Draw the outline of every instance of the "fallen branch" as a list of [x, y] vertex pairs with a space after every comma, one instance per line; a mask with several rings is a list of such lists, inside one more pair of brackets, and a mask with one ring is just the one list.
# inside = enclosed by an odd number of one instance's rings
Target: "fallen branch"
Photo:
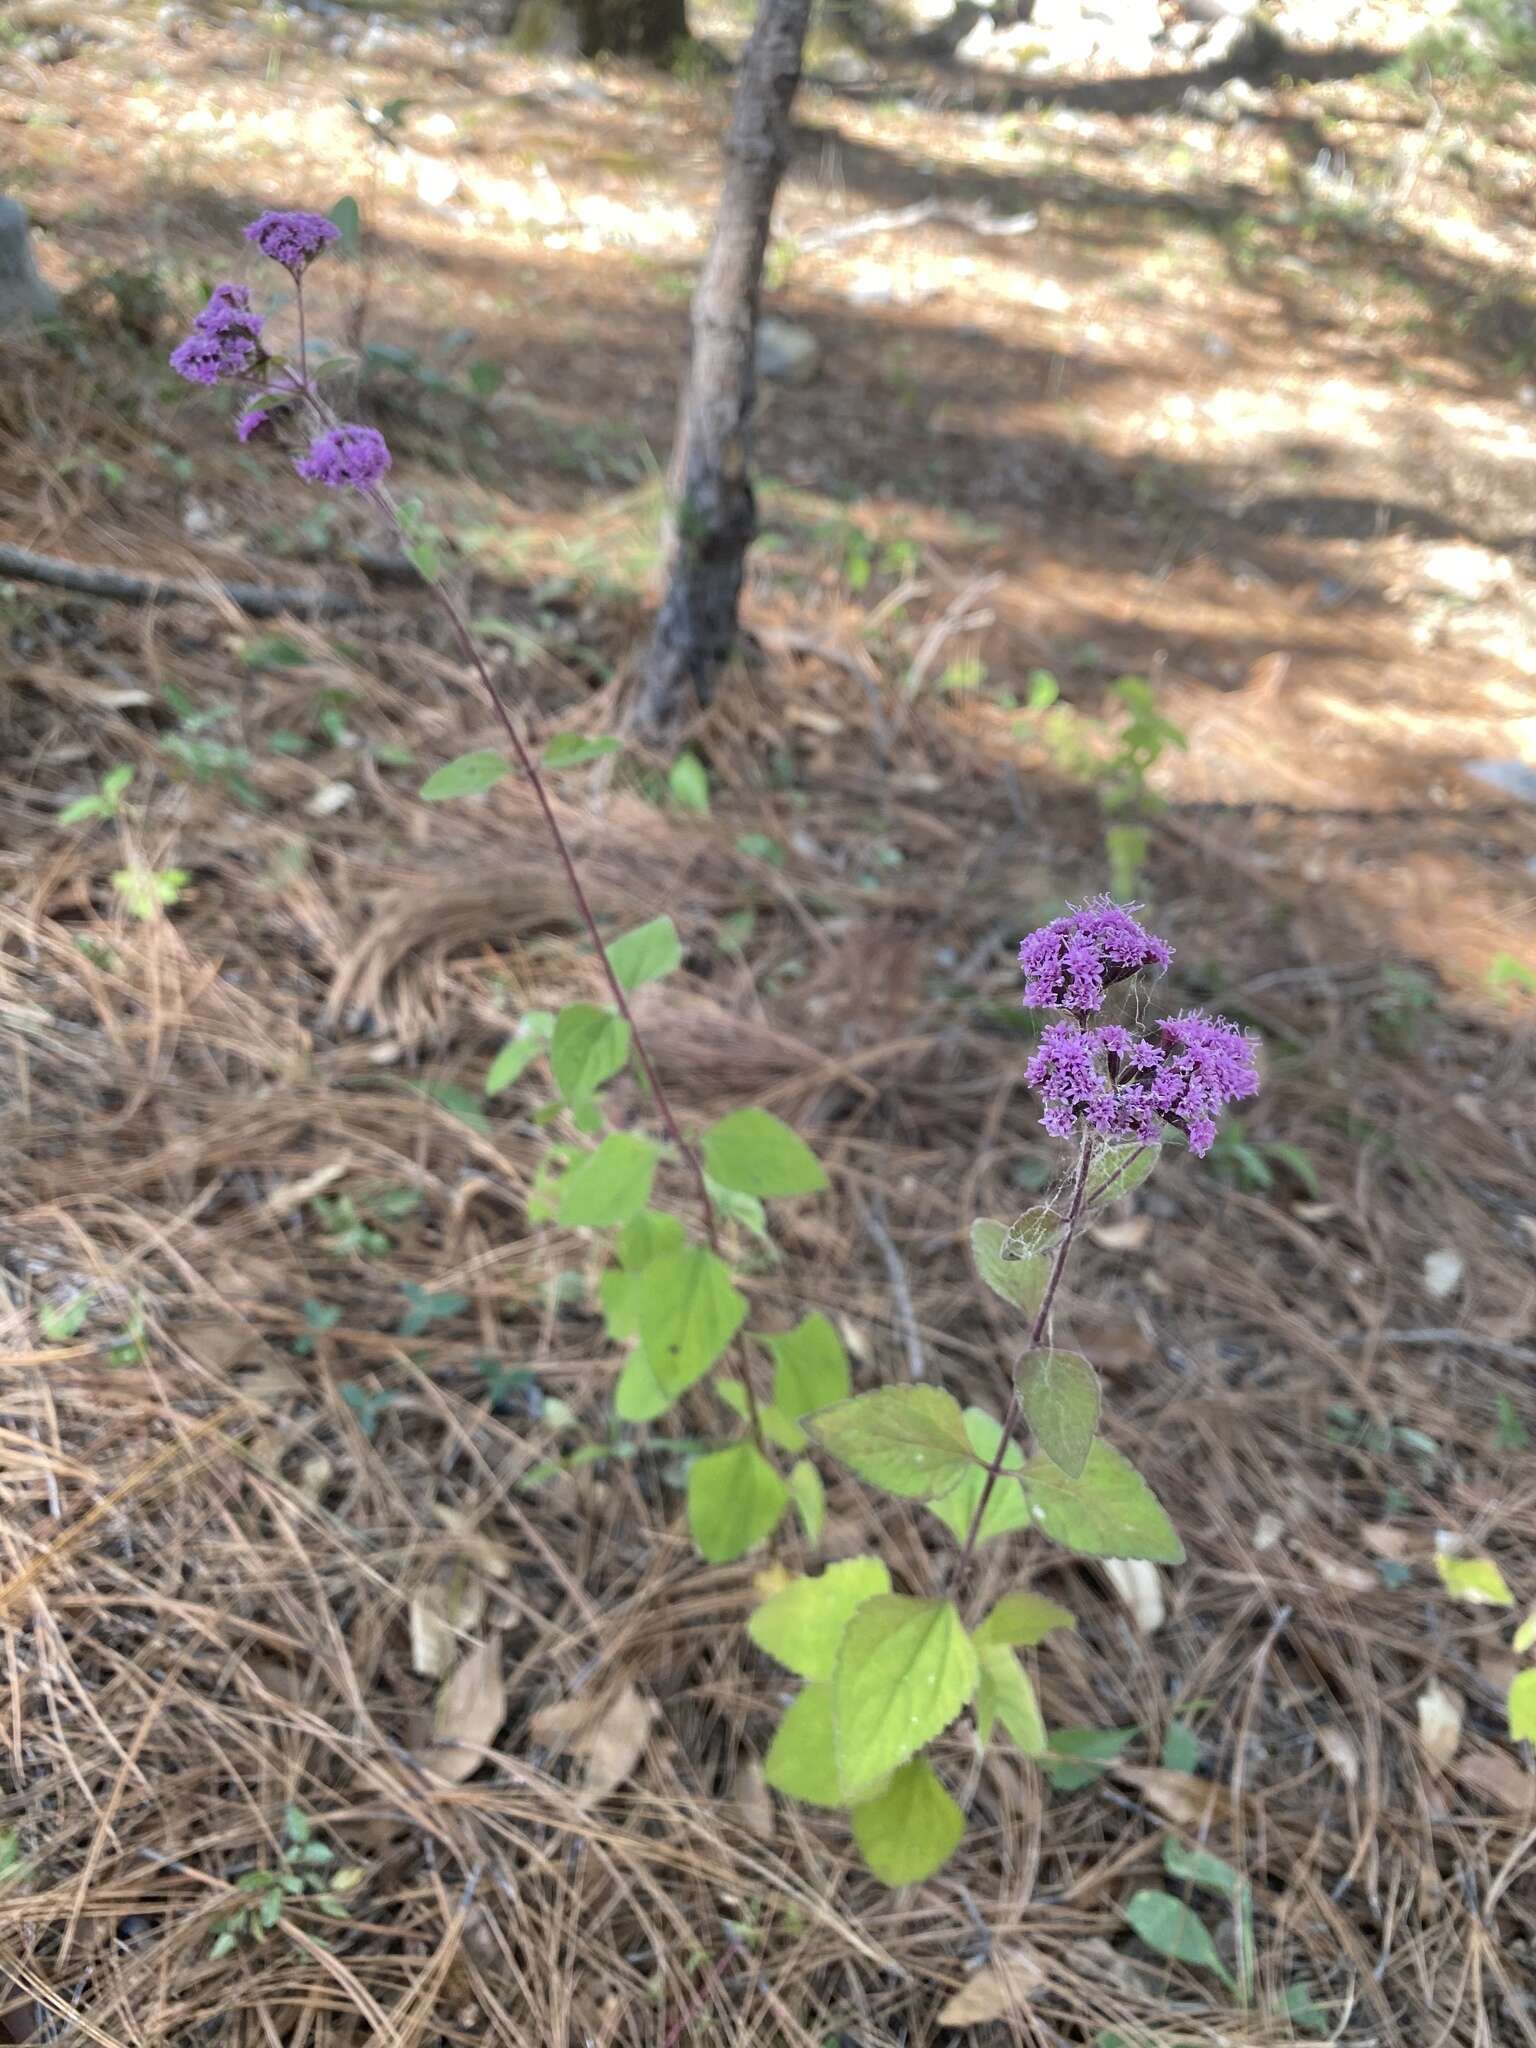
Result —
[[876, 213], [799, 238], [799, 251], [811, 253], [872, 234], [901, 231], [934, 220], [944, 220], [981, 235], [1008, 236], [1031, 232], [1037, 225], [1038, 215], [1027, 211], [1007, 216], [996, 216], [980, 205], [967, 208], [930, 198], [899, 210]]
[[0, 543], [0, 575], [130, 603], [181, 601], [208, 604], [217, 595], [253, 617], [270, 617], [289, 612], [334, 615], [362, 610], [363, 600], [324, 588], [284, 588], [236, 583], [196, 582], [155, 575], [140, 576], [103, 568], [94, 568]]

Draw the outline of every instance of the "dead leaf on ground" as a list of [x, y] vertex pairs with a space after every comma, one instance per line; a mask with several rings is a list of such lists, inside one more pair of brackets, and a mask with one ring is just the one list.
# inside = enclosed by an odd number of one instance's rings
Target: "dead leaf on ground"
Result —
[[1409, 1536], [1403, 1529], [1387, 1523], [1362, 1524], [1360, 1535], [1364, 1547], [1374, 1555], [1396, 1562], [1404, 1561], [1409, 1549]]
[[333, 1461], [326, 1454], [318, 1452], [303, 1460], [299, 1467], [295, 1491], [312, 1506], [318, 1507], [334, 1475]]
[[1005, 2019], [1016, 2012], [1025, 1999], [1046, 1980], [1040, 1965], [1023, 1950], [995, 1950], [990, 1961], [944, 2004], [937, 2018], [940, 2027], [965, 2027]]
[[1430, 1680], [1416, 1701], [1420, 1739], [1427, 1755], [1435, 1765], [1442, 1767], [1449, 1763], [1456, 1753], [1462, 1732], [1464, 1708], [1460, 1695], [1436, 1678]]
[[507, 1714], [500, 1637], [494, 1635], [465, 1656], [444, 1683], [438, 1695], [434, 1719], [434, 1743], [422, 1760], [425, 1769], [445, 1784], [460, 1784], [479, 1768]]
[[413, 1670], [422, 1676], [441, 1677], [450, 1669], [461, 1648], [462, 1640], [478, 1626], [484, 1614], [486, 1599], [484, 1581], [461, 1566], [451, 1571], [447, 1578], [418, 1589], [410, 1601], [411, 1662]]
[[1353, 1740], [1342, 1728], [1329, 1724], [1318, 1731], [1319, 1750], [1337, 1772], [1349, 1789], [1353, 1790], [1358, 1782], [1360, 1770], [1360, 1755]]
[[750, 1759], [738, 1768], [732, 1792], [732, 1799], [742, 1823], [750, 1834], [760, 1840], [771, 1840], [774, 1830], [773, 1804], [760, 1765]]
[[1256, 1552], [1263, 1553], [1275, 1547], [1285, 1534], [1285, 1523], [1283, 1517], [1274, 1511], [1266, 1511], [1259, 1516], [1255, 1524], [1252, 1539], [1253, 1548]]
[[1434, 1300], [1446, 1299], [1460, 1287], [1465, 1270], [1463, 1256], [1452, 1247], [1442, 1247], [1431, 1252], [1426, 1256], [1423, 1266], [1423, 1283], [1426, 1291]]
[[1458, 1765], [1456, 1775], [1459, 1782], [1474, 1792], [1487, 1803], [1510, 1813], [1525, 1814], [1536, 1802], [1536, 1777], [1522, 1768], [1513, 1757], [1500, 1751], [1470, 1756]]
[[1518, 1659], [1498, 1646], [1480, 1646], [1477, 1652], [1476, 1663], [1479, 1675], [1502, 1702], [1521, 1667]]
[[258, 1360], [271, 1355], [264, 1339], [241, 1320], [229, 1316], [207, 1315], [187, 1319], [177, 1324], [174, 1334], [177, 1343], [196, 1362], [212, 1372], [225, 1372], [245, 1360]]
[[583, 1763], [584, 1796], [600, 1799], [628, 1778], [642, 1755], [657, 1708], [629, 1683], [603, 1701], [582, 1697], [555, 1703], [534, 1713], [529, 1729], [535, 1742], [552, 1750], [569, 1752]]
[[303, 1207], [317, 1195], [322, 1194], [351, 1170], [353, 1162], [349, 1155], [324, 1166], [300, 1179], [282, 1183], [270, 1191], [263, 1204], [264, 1213], [275, 1219], [280, 1219]]
[[1088, 1324], [1085, 1348], [1097, 1369], [1103, 1372], [1113, 1372], [1150, 1364], [1156, 1361], [1156, 1350], [1139, 1321], [1130, 1315]]
[[1091, 1226], [1089, 1236], [1102, 1247], [1115, 1251], [1131, 1252], [1143, 1249], [1149, 1240], [1154, 1222], [1149, 1215], [1141, 1214], [1119, 1221]]
[[1137, 1559], [1106, 1559], [1102, 1567], [1114, 1590], [1128, 1609], [1139, 1632], [1149, 1637], [1164, 1625], [1167, 1613], [1161, 1573], [1155, 1563]]
[[473, 1515], [440, 1503], [434, 1503], [432, 1511], [435, 1519], [452, 1534], [465, 1555], [480, 1572], [497, 1581], [505, 1580], [511, 1572], [511, 1554], [505, 1546], [483, 1532]]
[[1187, 1773], [1158, 1767], [1116, 1766], [1112, 1775], [1136, 1790], [1148, 1805], [1178, 1826], [1199, 1829], [1212, 1820], [1224, 1817], [1230, 1810], [1230, 1798], [1222, 1786]]
[[1365, 1594], [1380, 1591], [1381, 1581], [1375, 1572], [1365, 1567], [1332, 1557], [1329, 1553], [1316, 1549], [1307, 1549], [1304, 1554], [1325, 1583], [1341, 1591]]

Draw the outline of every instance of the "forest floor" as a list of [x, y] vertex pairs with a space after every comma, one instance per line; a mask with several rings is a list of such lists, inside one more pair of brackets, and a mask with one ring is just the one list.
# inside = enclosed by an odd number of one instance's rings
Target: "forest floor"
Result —
[[[1106, 826], [1146, 830], [1136, 889], [1176, 948], [1172, 1000], [1210, 1002], [1265, 1035], [1265, 1090], [1207, 1163], [1170, 1162], [1088, 1246], [1060, 1323], [1105, 1372], [1109, 1427], [1170, 1505], [1190, 1562], [1126, 1582], [1064, 1555], [998, 1544], [986, 1556], [1074, 1609], [1079, 1633], [1038, 1660], [1049, 1725], [1123, 1732], [1118, 1754], [1071, 1777], [947, 1744], [971, 1832], [940, 1877], [893, 1895], [860, 1872], [842, 1819], [772, 1801], [757, 1774], [779, 1688], [742, 1633], [755, 1567], [700, 1568], [683, 1531], [674, 1451], [613, 1431], [592, 1243], [525, 1218], [541, 1140], [534, 1078], [486, 1100], [484, 1070], [519, 1015], [596, 986], [525, 790], [424, 808], [423, 774], [494, 735], [438, 624], [349, 506], [304, 487], [162, 363], [209, 280], [251, 269], [239, 226], [265, 205], [361, 205], [361, 253], [314, 270], [315, 331], [371, 348], [356, 400], [439, 525], [498, 668], [537, 733], [616, 729], [655, 595], [660, 487], [729, 84], [521, 58], [432, 25], [134, 3], [88, 17], [37, 4], [0, 52], [7, 173], [68, 307], [58, 335], [11, 348], [0, 393], [0, 538], [78, 562], [206, 580], [207, 602], [130, 606], [0, 583], [6, 1347], [0, 1359], [0, 2037], [110, 2045], [758, 2044], [892, 2048], [950, 2039], [938, 2016], [968, 1983], [976, 2041], [1252, 2046], [1313, 2036], [1402, 2048], [1536, 2041], [1536, 1777], [1504, 1727], [1511, 1614], [1454, 1599], [1435, 1568], [1444, 1549], [1497, 1559], [1522, 1610], [1536, 1602], [1536, 1084], [1536, 697], [1536, 336], [1529, 195], [1536, 98], [1429, 92], [1378, 76], [1386, 49], [1233, 83], [1184, 58], [1139, 83], [841, 63], [817, 47], [771, 254], [767, 310], [815, 337], [815, 379], [764, 387], [762, 523], [744, 609], [754, 642], [686, 743], [708, 772], [708, 812], [669, 799], [666, 764], [634, 751], [561, 780], [562, 814], [615, 928], [670, 909], [687, 962], [645, 1007], [663, 1075], [690, 1122], [752, 1099], [795, 1121], [831, 1168], [832, 1193], [795, 1207], [749, 1281], [759, 1322], [832, 1312], [867, 1384], [913, 1371], [994, 1407], [1010, 1336], [967, 1270], [968, 1221], [1026, 1207], [1055, 1168], [1025, 1087], [1017, 938], [1063, 902], [1108, 887]], [[334, 1920], [294, 1905], [267, 1940], [213, 1952], [243, 1874], [280, 1867], [288, 1806], [360, 1877]], [[502, 1689], [485, 1766], [450, 1788], [421, 1769], [445, 1657]], [[1243, 1899], [1255, 1923], [1250, 1998], [1130, 1931], [1126, 1899], [1165, 1886], [1236, 1975]], [[216, 593], [217, 580], [331, 584], [372, 600], [355, 618], [251, 622]], [[1143, 809], [1108, 813], [1131, 676], [1147, 679], [1166, 730]], [[915, 1587], [941, 1553], [915, 1514], [885, 1510], [878, 1539]], [[1165, 1874], [1170, 1835], [1238, 1872], [1228, 1901]], [[864, 1497], [833, 1485], [829, 1554], [873, 1539]], [[66, 825], [61, 810], [131, 767], [116, 814]]]

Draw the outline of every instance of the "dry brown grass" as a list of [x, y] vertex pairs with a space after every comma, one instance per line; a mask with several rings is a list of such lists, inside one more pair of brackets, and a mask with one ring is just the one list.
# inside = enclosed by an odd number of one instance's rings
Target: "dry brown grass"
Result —
[[[6, 1679], [0, 1829], [18, 1828], [25, 1871], [0, 1887], [0, 2035], [156, 2048], [216, 2038], [256, 2048], [463, 2043], [919, 2047], [948, 1995], [994, 1951], [1033, 1958], [1044, 1985], [980, 2038], [1073, 2048], [1111, 2027], [1135, 2041], [1264, 2047], [1294, 2037], [1276, 1999], [1305, 1979], [1345, 2041], [1435, 2048], [1531, 2041], [1536, 1783], [1504, 1739], [1502, 1618], [1448, 1602], [1432, 1570], [1439, 1531], [1497, 1555], [1523, 1603], [1536, 1593], [1532, 1458], [1496, 1447], [1499, 1397], [1528, 1413], [1533, 1319], [1530, 1011], [1478, 991], [1490, 952], [1530, 953], [1529, 825], [1440, 776], [1521, 708], [1516, 675], [1472, 649], [1425, 652], [1394, 613], [1320, 614], [1309, 593], [1338, 551], [1219, 533], [1170, 574], [1098, 468], [1067, 468], [1052, 559], [1032, 518], [974, 546], [930, 506], [901, 502], [922, 553], [899, 589], [855, 600], [824, 552], [760, 573], [751, 614], [764, 646], [695, 736], [716, 781], [707, 822], [659, 810], [629, 772], [569, 777], [560, 798], [599, 907], [619, 925], [670, 908], [689, 962], [642, 1010], [666, 1083], [689, 1120], [756, 1098], [798, 1121], [833, 1170], [833, 1193], [796, 1209], [748, 1280], [759, 1325], [821, 1307], [841, 1319], [865, 1385], [909, 1368], [995, 1406], [1007, 1333], [967, 1274], [964, 1226], [1024, 1201], [1014, 1169], [1046, 1157], [1021, 1074], [1011, 947], [1039, 908], [1102, 881], [1098, 812], [1016, 739], [1011, 716], [906, 685], [971, 650], [1007, 677], [1094, 635], [1127, 667], [1153, 666], [1198, 743], [1155, 838], [1147, 889], [1180, 954], [1178, 990], [1253, 1020], [1270, 1047], [1251, 1134], [1304, 1147], [1321, 1186], [1246, 1193], [1182, 1160], [1139, 1198], [1142, 1241], [1087, 1245], [1062, 1324], [1105, 1369], [1113, 1434], [1164, 1494], [1191, 1553], [1149, 1638], [1094, 1566], [1011, 1542], [985, 1556], [990, 1579], [1031, 1576], [1080, 1615], [1080, 1636], [1039, 1659], [1051, 1725], [1139, 1728], [1122, 1772], [1061, 1795], [1031, 1765], [947, 1739], [942, 1764], [972, 1815], [963, 1852], [934, 1882], [892, 1897], [858, 1870], [841, 1820], [763, 1801], [753, 1784], [780, 1690], [743, 1635], [753, 1569], [701, 1570], [685, 1541], [673, 1453], [639, 1445], [550, 1482], [551, 1429], [488, 1403], [480, 1359], [530, 1369], [601, 1440], [614, 1366], [594, 1311], [595, 1249], [525, 1218], [542, 1140], [531, 1079], [472, 1129], [415, 1084], [477, 1086], [512, 1016], [594, 986], [525, 794], [428, 811], [414, 797], [423, 766], [489, 740], [477, 703], [414, 596], [380, 584], [374, 614], [336, 631], [284, 624], [312, 664], [251, 676], [238, 657], [253, 629], [216, 605], [136, 612], [25, 595], [7, 611], [0, 1012], [5, 1068], [5, 1352], [0, 1358], [0, 1637]], [[296, 517], [297, 489], [250, 481], [196, 410], [167, 411], [131, 344], [89, 327], [86, 376], [22, 355], [0, 396], [0, 514], [8, 538], [89, 559], [224, 576], [248, 554], [229, 533], [192, 545], [170, 464], [132, 466], [152, 435], [258, 532]], [[1158, 1880], [1169, 1825], [1238, 1865], [1255, 1887], [1260, 1997], [1249, 2014], [1129, 1936], [1125, 1900]], [[611, 367], [569, 340], [569, 310], [635, 343], [639, 401], [666, 418], [650, 323], [671, 313], [579, 258], [525, 264], [536, 350], [574, 419], [603, 402]], [[411, 1607], [470, 1588], [461, 1643], [499, 1643], [507, 1710], [482, 1765], [454, 1787], [428, 1774], [435, 1681], [412, 1667]], [[572, 577], [561, 636], [506, 674], [536, 724], [609, 724], [642, 614]], [[265, 1946], [209, 1956], [241, 1872], [273, 1864], [290, 1802], [367, 1877], [345, 1922], [295, 1907]], [[917, 431], [837, 372], [769, 433], [787, 469], [813, 455], [866, 480]], [[639, 1758], [598, 1800], [539, 1712], [635, 1690], [646, 1735]], [[929, 1525], [833, 1482], [831, 1552], [879, 1541], [904, 1585], [926, 1587], [947, 1553]], [[168, 762], [166, 685], [229, 713], [259, 810]], [[315, 1198], [413, 1192], [385, 1257], [338, 1256]], [[56, 809], [119, 760], [138, 768], [130, 823], [59, 831]], [[134, 862], [188, 868], [188, 894], [168, 918], [129, 919], [108, 878]], [[589, 523], [575, 483], [516, 471], [554, 543]], [[1438, 1766], [1420, 1742], [1418, 1700], [1436, 1682], [1463, 1702], [1459, 1749]], [[909, 324], [962, 411], [973, 343]], [[467, 1296], [462, 1312], [403, 1338], [404, 1284]], [[481, 288], [497, 260], [426, 228], [430, 263]], [[339, 691], [350, 741], [272, 751]], [[78, 1339], [46, 1342], [38, 1313], [88, 1286], [97, 1306]], [[1156, 1774], [1172, 1721], [1198, 1729], [1199, 1784]], [[1435, 1006], [1395, 1045], [1402, 967], [1427, 975]], [[1466, 1268], [1450, 1304], [1425, 1296], [1423, 1259], [1451, 1245]], [[477, 578], [472, 605], [533, 619], [529, 593]], [[492, 486], [449, 477], [455, 504], [511, 521]], [[676, 95], [664, 116], [698, 178], [697, 117]], [[370, 1439], [344, 1389], [391, 1396]], [[757, 913], [744, 954], [717, 945], [723, 917]], [[103, 453], [133, 467], [124, 497], [93, 482]], [[624, 79], [603, 124], [651, 119]], [[772, 836], [781, 867], [741, 854], [743, 832]], [[195, 89], [202, 27], [170, 72]], [[848, 112], [849, 156], [884, 130]], [[1024, 423], [1047, 407], [1021, 376]], [[305, 1302], [341, 1312], [316, 1336]]]

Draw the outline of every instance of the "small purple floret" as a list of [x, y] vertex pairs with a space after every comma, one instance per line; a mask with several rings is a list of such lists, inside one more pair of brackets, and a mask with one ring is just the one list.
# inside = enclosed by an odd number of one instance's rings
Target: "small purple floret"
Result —
[[298, 276], [325, 246], [340, 238], [340, 229], [324, 215], [302, 210], [268, 210], [244, 229], [245, 238], [255, 244], [263, 254]]
[[267, 406], [257, 405], [248, 409], [237, 418], [236, 425], [237, 438], [243, 444], [270, 429], [274, 415]]
[[1085, 1029], [1072, 1019], [1049, 1025], [1026, 1069], [1026, 1082], [1039, 1091], [1044, 1101], [1043, 1126], [1053, 1137], [1072, 1137], [1080, 1120], [1098, 1136], [1158, 1144], [1168, 1123], [1185, 1131], [1192, 1154], [1203, 1157], [1215, 1140], [1217, 1118], [1225, 1105], [1257, 1093], [1256, 1040], [1222, 1018], [1194, 1011], [1161, 1022], [1154, 1037], [1136, 1038], [1120, 1025]]
[[1082, 1017], [1101, 1009], [1108, 987], [1148, 968], [1167, 969], [1173, 952], [1165, 942], [1148, 933], [1128, 910], [1101, 896], [1059, 917], [1029, 935], [1021, 944], [1019, 960], [1026, 978], [1025, 1007], [1068, 1010]]
[[192, 382], [211, 385], [246, 375], [262, 357], [262, 317], [252, 310], [249, 289], [234, 283], [220, 283], [194, 321], [192, 333], [171, 353], [170, 366], [180, 375]]
[[300, 477], [335, 488], [367, 490], [375, 486], [391, 466], [391, 456], [383, 436], [374, 428], [347, 423], [317, 436], [306, 455], [296, 458], [295, 467]]
[[1163, 1021], [1159, 1028], [1161, 1058], [1151, 1084], [1151, 1096], [1161, 1116], [1186, 1130], [1191, 1152], [1202, 1157], [1215, 1141], [1217, 1118], [1225, 1104], [1253, 1096], [1259, 1089], [1255, 1039], [1223, 1018], [1196, 1010]]

